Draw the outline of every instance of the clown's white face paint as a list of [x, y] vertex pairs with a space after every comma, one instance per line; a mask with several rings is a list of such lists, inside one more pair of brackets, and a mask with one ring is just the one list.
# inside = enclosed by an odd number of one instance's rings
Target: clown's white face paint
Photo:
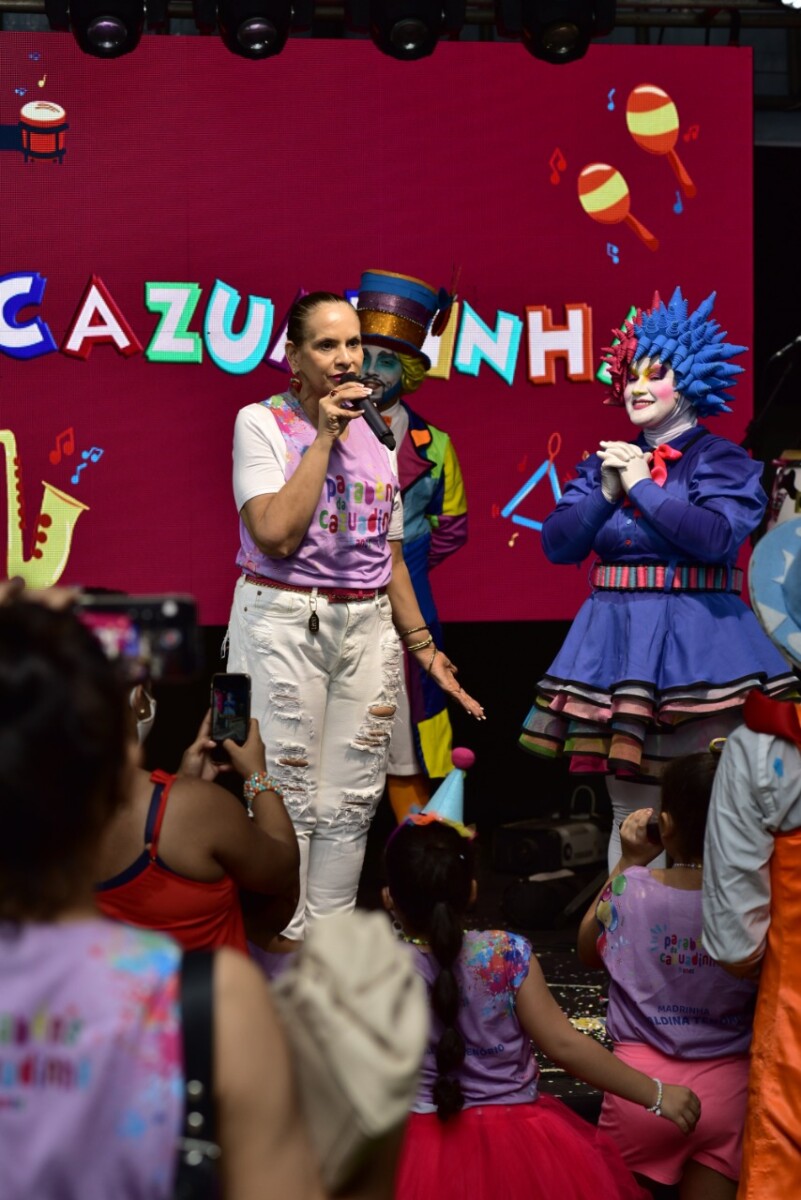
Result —
[[646, 357], [629, 366], [627, 382], [624, 391], [624, 402], [629, 419], [639, 429], [645, 430], [662, 424], [675, 408], [678, 398], [675, 389], [674, 372], [656, 359], [652, 360]]

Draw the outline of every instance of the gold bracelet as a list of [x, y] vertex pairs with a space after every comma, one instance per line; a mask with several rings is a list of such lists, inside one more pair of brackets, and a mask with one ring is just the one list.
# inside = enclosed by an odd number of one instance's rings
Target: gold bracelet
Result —
[[433, 643], [433, 636], [429, 635], [427, 639], [413, 645], [407, 647], [408, 651], [412, 652], [424, 649]]
[[435, 659], [439, 649], [435, 646], [428, 664], [426, 668], [426, 674], [430, 675], [433, 665]]
[[399, 631], [399, 636], [403, 638], [412, 634], [419, 632], [423, 630], [428, 630], [428, 626], [425, 624], [419, 626], [408, 629], [403, 631]]

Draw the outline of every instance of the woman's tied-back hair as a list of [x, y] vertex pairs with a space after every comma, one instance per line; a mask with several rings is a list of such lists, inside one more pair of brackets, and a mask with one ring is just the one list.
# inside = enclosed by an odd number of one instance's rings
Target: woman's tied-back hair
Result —
[[605, 351], [604, 362], [608, 365], [612, 379], [612, 390], [606, 402], [621, 406], [629, 368], [644, 358], [657, 361], [673, 370], [676, 390], [693, 405], [699, 416], [706, 417], [730, 410], [729, 404], [734, 398], [725, 390], [734, 385], [742, 367], [727, 361], [745, 351], [746, 347], [727, 343], [718, 323], [710, 317], [716, 296], [715, 291], [688, 317], [688, 303], [677, 286], [668, 304], [663, 303], [656, 293], [651, 310], [640, 311], [619, 330], [614, 331], [617, 343]]
[[414, 355], [395, 351], [396, 356], [402, 368], [401, 381], [401, 389], [403, 394], [410, 394], [414, 392], [420, 387], [426, 376], [426, 368], [423, 360]]
[[287, 322], [287, 340], [296, 346], [300, 346], [306, 339], [306, 321], [311, 312], [322, 304], [349, 303], [345, 297], [335, 293], [324, 291], [316, 291], [300, 297], [291, 307]]
[[464, 932], [463, 915], [469, 903], [474, 872], [472, 843], [446, 822], [437, 820], [425, 825], [403, 823], [392, 836], [385, 851], [385, 863], [389, 890], [402, 915], [416, 934], [427, 939], [440, 969], [431, 989], [431, 1006], [443, 1029], [435, 1051], [438, 1077], [433, 1089], [433, 1097], [440, 1120], [445, 1121], [463, 1108], [464, 1098], [459, 1080], [451, 1074], [458, 1070], [465, 1058], [465, 1043], [458, 1027], [460, 996], [453, 968], [461, 950]]
[[709, 750], [672, 759], [669, 763], [662, 778], [661, 801], [662, 811], [671, 816], [674, 822], [682, 861], [700, 861], [703, 857], [705, 829], [715, 773], [719, 759], [719, 753]]
[[69, 903], [91, 866], [87, 856], [123, 797], [127, 720], [123, 689], [117, 673], [90, 632], [69, 612], [55, 612], [35, 602], [19, 601], [0, 608], [0, 920], [52, 919]]

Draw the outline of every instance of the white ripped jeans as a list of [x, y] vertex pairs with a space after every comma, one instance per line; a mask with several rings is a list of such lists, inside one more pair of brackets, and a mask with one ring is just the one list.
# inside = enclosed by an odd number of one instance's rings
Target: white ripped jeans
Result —
[[312, 607], [309, 594], [261, 587], [240, 577], [236, 585], [229, 627], [228, 672], [248, 672], [252, 681], [252, 712], [259, 720], [269, 771], [284, 789], [284, 801], [295, 828], [300, 850], [300, 903], [284, 936], [301, 940], [308, 919], [353, 909], [371, 820], [383, 792], [390, 736], [401, 678], [401, 647], [393, 625], [390, 602], [386, 595], [363, 601], [329, 603], [323, 596], [317, 597], [318, 632], [308, 630]]

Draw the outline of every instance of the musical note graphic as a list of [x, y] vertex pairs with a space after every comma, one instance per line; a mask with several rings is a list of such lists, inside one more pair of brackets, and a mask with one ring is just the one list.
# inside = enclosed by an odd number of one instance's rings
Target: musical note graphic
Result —
[[74, 431], [74, 427], [69, 427], [57, 435], [55, 448], [49, 452], [49, 459], [52, 465], [56, 465], [60, 462], [63, 456], [70, 456], [75, 452]]
[[90, 461], [85, 461], [76, 468], [76, 472], [71, 477], [71, 482], [77, 485], [80, 480], [80, 472], [86, 468], [92, 462], [97, 462], [104, 453], [103, 449], [98, 447], [93, 447], [89, 450], [85, 450], [81, 452], [82, 459]]
[[696, 124], [692, 124], [689, 128], [683, 135], [683, 139], [686, 143], [692, 140], [697, 140], [700, 130], [700, 126]]
[[519, 515], [514, 511], [525, 498], [546, 475], [549, 479], [554, 499], [557, 503], [561, 498], [562, 493], [554, 462], [561, 446], [561, 435], [556, 431], [550, 435], [547, 446], [548, 458], [541, 464], [530, 478], [503, 508], [500, 513], [503, 518], [511, 517], [512, 522], [538, 531], [542, 529], [542, 523]]
[[18, 87], [14, 89], [15, 95], [22, 97], [26, 95], [28, 89], [24, 87]]
[[612, 88], [608, 94], [608, 106], [607, 104], [608, 111], [614, 111], [615, 107], [613, 98], [616, 88]]
[[37, 84], [39, 88], [43, 88], [45, 85], [47, 77], [46, 73], [42, 79], [37, 81]]
[[508, 547], [514, 547], [516, 541], [519, 536], [519, 532], [514, 532], [511, 538], [508, 542]]
[[550, 182], [554, 185], [560, 184], [560, 173], [566, 169], [567, 163], [560, 149], [557, 147], [554, 151], [549, 159], [549, 165], [551, 168]]
[[683, 211], [683, 206], [681, 196], [679, 191], [677, 189], [676, 194], [676, 200], [673, 207], [673, 212], [680, 215]]
[[606, 243], [606, 252], [614, 264], [618, 264], [620, 261], [619, 247], [610, 242]]

